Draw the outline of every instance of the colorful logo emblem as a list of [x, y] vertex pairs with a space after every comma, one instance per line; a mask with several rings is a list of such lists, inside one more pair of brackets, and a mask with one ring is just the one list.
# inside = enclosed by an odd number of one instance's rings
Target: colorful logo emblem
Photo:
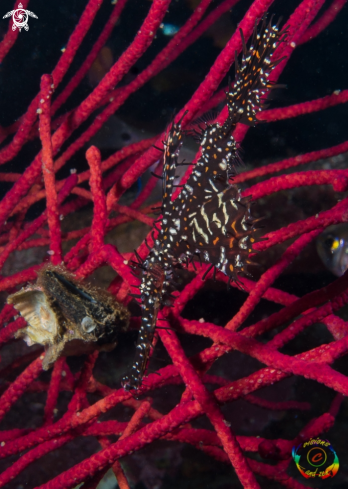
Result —
[[312, 439], [311, 439], [297, 446], [292, 448], [292, 456], [300, 473], [306, 478], [312, 478], [319, 477], [322, 479], [333, 477], [337, 474], [339, 467], [339, 461], [336, 453], [331, 444], [328, 440], [323, 440], [318, 438]]

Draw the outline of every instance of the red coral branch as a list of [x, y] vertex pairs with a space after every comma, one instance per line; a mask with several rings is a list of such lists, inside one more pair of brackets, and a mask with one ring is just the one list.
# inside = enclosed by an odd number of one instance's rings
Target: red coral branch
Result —
[[45, 406], [44, 419], [44, 424], [52, 424], [54, 416], [54, 410], [55, 410], [60, 389], [60, 384], [63, 367], [65, 363], [64, 357], [60, 357], [56, 362], [53, 368], [49, 386], [47, 393], [47, 398]]
[[184, 382], [214, 427], [225, 451], [229, 458], [243, 487], [258, 488], [259, 486], [244, 457], [234, 434], [227, 425], [213, 397], [202, 383], [194, 369], [186, 357], [178, 340], [173, 333], [170, 334], [163, 330], [160, 330], [160, 336], [165, 346]]
[[25, 369], [23, 373], [17, 377], [17, 378], [10, 386], [0, 398], [0, 418], [2, 419], [5, 415], [10, 409], [14, 402], [21, 396], [31, 383], [35, 380], [42, 370], [42, 362], [43, 356], [34, 361], [31, 365]]
[[49, 228], [51, 260], [53, 264], [57, 264], [62, 261], [61, 250], [61, 237], [59, 216], [58, 209], [58, 201], [56, 189], [52, 150], [51, 135], [51, 124], [50, 113], [51, 105], [50, 101], [52, 96], [54, 86], [53, 83], [53, 77], [49, 75], [43, 75], [41, 79], [39, 110], [39, 121], [40, 137], [42, 145], [42, 170], [44, 179], [47, 204], [47, 219]]
[[269, 174], [285, 170], [293, 167], [322, 159], [331, 157], [342, 154], [348, 150], [348, 141], [327, 149], [325, 149], [308, 153], [284, 160], [280, 162], [271, 164], [257, 169], [246, 172], [236, 176], [234, 180], [237, 183], [243, 182], [256, 177], [260, 177]]
[[[47, 218], [47, 209], [41, 216], [36, 219], [25, 229], [18, 235], [16, 239], [6, 245], [0, 256], [0, 266], [1, 268], [12, 251], [18, 248], [20, 244], [37, 231], [45, 222]], [[68, 179], [67, 179], [64, 185], [58, 195], [58, 205], [71, 193], [72, 189], [76, 186], [77, 182], [77, 178], [74, 174]]]
[[[145, 400], [135, 412], [119, 440], [123, 439], [130, 435], [138, 429], [143, 419], [148, 413], [151, 406], [151, 402]], [[112, 467], [118, 483], [121, 489], [129, 489], [129, 485], [125, 475], [119, 461], [115, 461]]]
[[[53, 82], [56, 89], [66, 73], [83, 39], [87, 33], [101, 4], [100, 0], [89, 0], [87, 5], [76, 27], [73, 32], [63, 53], [52, 73]], [[27, 140], [32, 127], [35, 121], [39, 100], [40, 94], [38, 94], [31, 103], [26, 113], [22, 118], [16, 134], [11, 143], [0, 151], [0, 163], [5, 163], [15, 156]], [[26, 180], [22, 178], [23, 184]]]
[[315, 37], [321, 32], [329, 25], [330, 25], [335, 18], [346, 4], [346, 0], [334, 0], [331, 4], [327, 9], [315, 23], [308, 28], [306, 32], [302, 36], [300, 40], [300, 44], [307, 42]]
[[266, 110], [258, 115], [258, 120], [268, 122], [282, 120], [322, 110], [348, 101], [348, 90], [344, 90], [335, 92], [331, 95], [315, 100], [277, 109]]
[[99, 150], [95, 147], [91, 146], [86, 153], [86, 158], [89, 164], [91, 173], [90, 180], [90, 184], [93, 197], [94, 207], [94, 215], [91, 230], [91, 252], [98, 252], [102, 246], [106, 229], [107, 217], [106, 201], [102, 186], [101, 158]]

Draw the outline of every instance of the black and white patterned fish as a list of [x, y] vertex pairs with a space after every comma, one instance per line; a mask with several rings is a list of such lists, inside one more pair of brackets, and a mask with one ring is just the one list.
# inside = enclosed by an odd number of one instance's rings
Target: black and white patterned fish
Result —
[[238, 122], [255, 126], [257, 113], [262, 109], [263, 100], [272, 85], [268, 79], [272, 70], [280, 61], [273, 59], [274, 51], [287, 34], [263, 19], [259, 31], [256, 25], [248, 50], [245, 44], [242, 32], [243, 51], [241, 63], [236, 58], [235, 81], [227, 93], [228, 116], [224, 124], [206, 122], [204, 128], [198, 135], [201, 148], [201, 154], [187, 182], [176, 199], [172, 201], [173, 190], [179, 154], [184, 134], [180, 121], [171, 125], [164, 144], [164, 156], [162, 182], [162, 216], [159, 220], [160, 229], [146, 260], [139, 259], [138, 267], [142, 269], [140, 292], [142, 316], [137, 345], [137, 351], [130, 375], [122, 379], [125, 390], [139, 389], [145, 372], [155, 330], [158, 311], [166, 303], [175, 270], [197, 259], [209, 265], [203, 277], [211, 270], [219, 270], [229, 277], [229, 281], [238, 281], [238, 274], [248, 273], [249, 258], [255, 238], [255, 221], [250, 214], [250, 197], [241, 197], [239, 188], [231, 182], [241, 158], [232, 132]]

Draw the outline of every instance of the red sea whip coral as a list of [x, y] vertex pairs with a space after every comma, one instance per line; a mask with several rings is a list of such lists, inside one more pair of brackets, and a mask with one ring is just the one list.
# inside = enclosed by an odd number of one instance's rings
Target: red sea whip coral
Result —
[[[338, 314], [348, 300], [348, 274], [300, 298], [272, 286], [276, 279], [327, 226], [347, 221], [348, 200], [341, 193], [332, 207], [296, 222], [286, 221], [282, 227], [268, 232], [254, 248], [263, 252], [292, 239], [276, 262], [271, 262], [258, 280], [242, 279], [247, 298], [236, 314], [231, 314], [224, 327], [200, 320], [186, 319], [182, 313], [185, 306], [203, 287], [204, 267], [189, 271], [196, 273], [175, 296], [173, 307], [161, 311], [158, 333], [173, 363], [146, 377], [138, 401], [122, 389], [113, 390], [93, 377], [97, 353], [90, 355], [79, 372], [73, 374], [63, 358], [56, 362], [49, 380], [41, 380], [42, 357], [38, 357], [23, 370], [26, 360], [16, 359], [12, 367], [23, 371], [10, 383], [6, 383], [0, 402], [0, 418], [16, 411], [16, 402], [31, 392], [47, 392], [41, 426], [26, 428], [22, 425], [1, 432], [0, 458], [16, 455], [16, 460], [0, 474], [0, 487], [21, 479], [21, 472], [33, 463], [38, 464], [43, 456], [81, 437], [95, 437], [103, 449], [38, 487], [69, 488], [85, 481], [84, 487], [95, 487], [108, 468], [112, 467], [122, 489], [130, 486], [118, 460], [160, 439], [190, 444], [214, 458], [232, 465], [243, 487], [250, 488], [262, 487], [267, 477], [286, 487], [305, 487], [304, 481], [290, 475], [291, 447], [301, 439], [320, 435], [333, 426], [342, 398], [348, 391], [348, 377], [332, 367], [332, 363], [348, 351], [347, 324]], [[119, 199], [158, 158], [156, 147], [162, 146], [163, 134], [125, 147], [103, 161], [97, 147], [91, 146], [85, 155], [90, 169], [62, 178], [58, 173], [127, 99], [189, 47], [219, 16], [239, 3], [247, 10], [239, 25], [246, 39], [250, 37], [256, 20], [272, 9], [272, 0], [257, 0], [248, 5], [234, 0], [226, 0], [215, 7], [207, 0], [201, 2], [178, 32], [139, 74], [128, 79], [124, 78], [149, 48], [171, 4], [170, 0], [154, 0], [141, 26], [136, 27], [135, 38], [94, 90], [75, 107], [62, 111], [65, 102], [81, 81], [127, 6], [125, 1], [119, 0], [89, 54], [55, 99], [55, 94], [104, 2], [89, 0], [52, 73], [43, 74], [38, 92], [25, 113], [11, 125], [1, 130], [0, 162], [4, 164], [14, 159], [24, 146], [40, 137], [42, 148], [22, 173], [2, 172], [0, 179], [13, 185], [0, 202], [1, 244], [0, 262], [2, 267], [14, 251], [49, 245], [50, 259], [54, 265], [61, 262], [79, 278], [87, 277], [106, 263], [119, 274], [109, 287], [119, 301], [130, 304], [132, 287], [139, 284], [128, 263], [136, 257], [131, 251], [122, 255], [115, 246], [104, 242], [105, 233], [135, 219], [153, 225], [152, 208], [142, 206], [156, 185], [153, 176], [130, 205], [120, 205]], [[257, 396], [257, 390], [294, 375], [313, 380], [336, 393], [329, 410], [320, 412], [298, 427], [296, 436], [291, 438], [267, 437], [256, 431], [250, 436], [236, 436], [235, 427], [225, 420], [222, 408], [241, 398], [269, 409], [309, 408], [300, 400], [273, 404]], [[332, 147], [293, 157], [241, 173], [234, 182], [258, 181], [242, 192], [257, 201], [299, 187], [331, 185], [335, 192], [346, 192], [348, 182], [348, 171], [341, 169], [325, 168], [286, 172], [289, 168], [341, 154], [348, 150], [348, 141]], [[276, 82], [297, 46], [314, 38], [329, 25], [344, 6], [344, 1], [305, 0], [297, 3], [296, 8], [284, 22], [288, 29], [287, 41], [278, 48], [277, 56], [285, 58], [272, 73], [272, 81]], [[242, 47], [240, 33], [236, 30], [191, 98], [177, 114], [176, 121], [187, 111], [183, 126], [225, 99], [223, 91], [217, 91]], [[344, 90], [321, 99], [263, 112], [258, 119], [268, 121], [290, 118], [347, 102], [348, 92]], [[236, 350], [259, 361], [259, 368], [232, 381], [226, 375], [210, 375], [208, 371], [219, 358]], [[309, 350], [303, 341], [299, 354], [289, 355], [280, 350], [308, 327], [320, 322], [326, 326], [331, 338]], [[91, 228], [62, 233], [59, 218], [75, 212], [92, 202], [94, 207]], [[213, 345], [188, 358], [174, 329], [209, 338]], [[163, 412], [152, 407], [151, 397], [170, 385], [184, 386], [179, 401]], [[26, 325], [7, 304], [0, 314], [2, 343], [9, 342], [16, 331]], [[36, 278], [36, 265], [1, 279], [1, 291], [11, 292]], [[263, 298], [282, 307], [278, 312], [270, 313], [240, 330]], [[18, 41], [18, 33], [11, 31], [11, 21], [0, 48], [2, 59]], [[72, 392], [68, 406], [60, 418], [54, 422], [54, 410], [63, 392]], [[129, 422], [120, 421], [110, 412], [115, 406], [131, 408], [133, 414]], [[41, 199], [46, 199], [46, 210], [33, 220], [30, 210]], [[195, 419], [206, 414], [215, 430], [195, 427]], [[78, 238], [77, 242], [64, 256], [61, 242]], [[248, 128], [240, 124], [234, 134], [241, 143]], [[144, 258], [148, 252], [144, 242], [136, 251]], [[226, 117], [226, 108], [218, 116], [222, 123]], [[216, 279], [225, 283], [226, 278], [218, 272]], [[146, 240], [152, 244], [151, 233]]]

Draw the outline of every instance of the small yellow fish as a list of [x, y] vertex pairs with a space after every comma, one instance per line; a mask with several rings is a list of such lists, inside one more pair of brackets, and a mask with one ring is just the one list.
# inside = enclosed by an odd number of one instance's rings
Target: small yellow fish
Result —
[[348, 224], [341, 224], [339, 225], [331, 226], [317, 238], [316, 247], [317, 247], [317, 251], [323, 263], [331, 272], [337, 276], [341, 276], [348, 269]]

